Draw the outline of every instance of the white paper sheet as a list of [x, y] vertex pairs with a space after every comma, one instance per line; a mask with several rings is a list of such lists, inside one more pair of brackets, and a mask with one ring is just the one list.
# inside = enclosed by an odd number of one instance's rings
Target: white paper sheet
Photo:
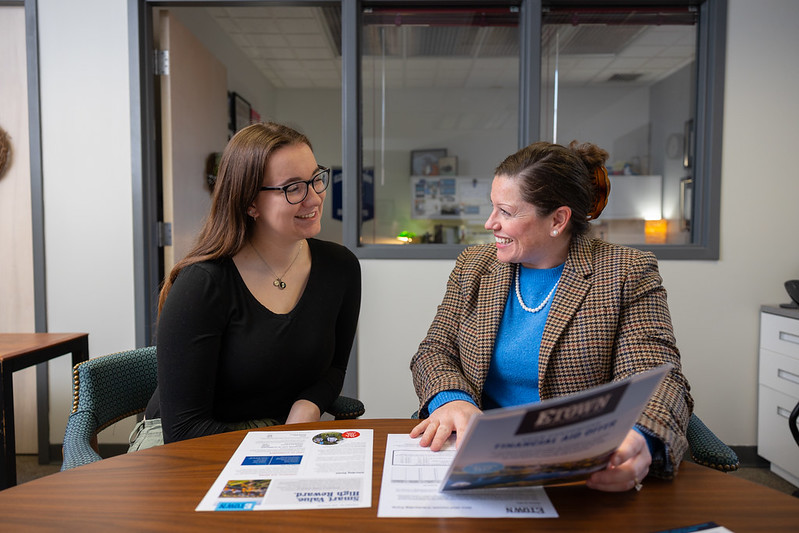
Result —
[[254, 431], [247, 434], [217, 479], [196, 509], [198, 511], [239, 511], [370, 507], [371, 503], [373, 429], [358, 430]]
[[470, 517], [551, 518], [559, 516], [542, 487], [530, 487], [503, 489], [474, 489], [466, 491], [439, 492], [439, 486], [454, 456], [454, 437], [449, 440], [441, 451], [433, 452], [428, 448], [420, 447], [418, 439], [412, 439], [406, 434], [388, 434], [378, 511], [378, 517]]

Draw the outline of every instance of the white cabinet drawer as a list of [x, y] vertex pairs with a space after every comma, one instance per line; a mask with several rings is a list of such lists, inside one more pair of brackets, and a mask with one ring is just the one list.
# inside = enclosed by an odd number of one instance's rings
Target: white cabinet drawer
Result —
[[799, 320], [761, 312], [760, 347], [775, 352], [794, 357], [799, 359]]
[[759, 360], [759, 383], [793, 397], [799, 398], [799, 359], [795, 359], [779, 353], [775, 353], [761, 348]]
[[759, 391], [758, 414], [758, 454], [795, 476], [799, 477], [799, 447], [791, 435], [788, 423], [788, 417], [791, 411], [797, 403], [797, 399], [786, 395], [760, 384]]

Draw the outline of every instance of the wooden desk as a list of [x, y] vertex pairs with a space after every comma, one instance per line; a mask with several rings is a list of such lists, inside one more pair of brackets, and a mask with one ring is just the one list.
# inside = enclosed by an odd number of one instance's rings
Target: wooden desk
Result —
[[[13, 373], [19, 370], [44, 363], [56, 357], [72, 353], [72, 366], [88, 359], [88, 333], [0, 333], [0, 422], [2, 423], [0, 439], [0, 489], [16, 485], [16, 459], [14, 413]], [[39, 462], [45, 464], [49, 462], [49, 402], [47, 365], [41, 365], [37, 370], [37, 407]]]
[[374, 454], [372, 504], [371, 508], [292, 511], [194, 512], [195, 509], [245, 435], [246, 431], [217, 435], [162, 446], [112, 458], [35, 480], [0, 492], [0, 530], [37, 529], [128, 531], [250, 530], [255, 529], [306, 531], [367, 531], [396, 532], [456, 531], [460, 533], [515, 530], [648, 532], [714, 521], [737, 533], [756, 531], [799, 531], [799, 499], [693, 463], [684, 464], [675, 482], [647, 479], [641, 492], [601, 493], [579, 484], [545, 489], [561, 517], [554, 519], [418, 519], [376, 518], [387, 433], [409, 432], [415, 421], [378, 419], [328, 422], [275, 427], [266, 430], [343, 429], [374, 428]]

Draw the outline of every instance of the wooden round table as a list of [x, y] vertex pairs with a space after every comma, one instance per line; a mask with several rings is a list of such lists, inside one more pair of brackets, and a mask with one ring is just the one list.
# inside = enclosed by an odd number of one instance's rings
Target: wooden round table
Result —
[[370, 428], [374, 430], [374, 449], [372, 506], [368, 508], [290, 511], [200, 512], [194, 511], [246, 434], [246, 430], [183, 441], [112, 458], [35, 480], [0, 492], [0, 530], [143, 531], [249, 530], [422, 532], [433, 531], [481, 532], [514, 530], [651, 532], [713, 521], [737, 533], [756, 531], [799, 531], [799, 500], [769, 488], [691, 463], [683, 463], [675, 482], [647, 479], [641, 492], [601, 493], [577, 484], [545, 488], [560, 517], [547, 519], [377, 518], [377, 513], [387, 433], [407, 433], [416, 421], [403, 419], [364, 419], [272, 427], [265, 431]]

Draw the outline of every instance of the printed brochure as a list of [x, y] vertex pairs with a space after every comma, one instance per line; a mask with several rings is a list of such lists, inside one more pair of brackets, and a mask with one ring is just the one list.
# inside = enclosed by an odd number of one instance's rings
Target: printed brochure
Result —
[[264, 431], [249, 431], [217, 479], [198, 506], [196, 511], [238, 511], [369, 507], [371, 503], [373, 429], [359, 429], [355, 430]]
[[585, 479], [592, 473], [605, 468], [611, 456], [634, 425], [650, 398], [673, 365], [666, 364], [628, 378], [583, 391], [578, 394], [515, 407], [490, 410], [473, 417], [468, 425], [459, 448], [439, 486], [440, 491], [481, 488], [555, 484]]

